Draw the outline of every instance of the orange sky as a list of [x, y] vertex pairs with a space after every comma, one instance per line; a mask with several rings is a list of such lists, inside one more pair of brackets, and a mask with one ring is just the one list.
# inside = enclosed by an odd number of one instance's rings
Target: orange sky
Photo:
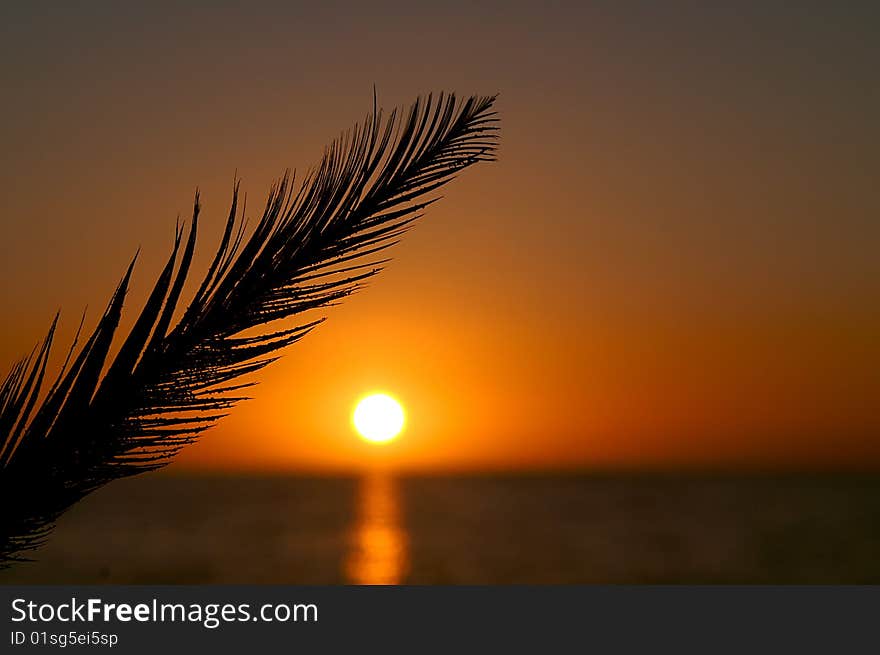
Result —
[[[332, 7], [184, 11], [168, 7], [133, 9], [96, 4], [87, 11], [3, 9], [0, 65], [3, 160], [0, 364], [29, 350], [59, 306], [63, 309], [62, 341], [71, 336], [86, 303], [93, 323], [136, 247], [143, 248], [129, 307], [139, 306], [167, 253], [176, 214], [187, 214], [194, 186], [201, 186], [205, 221], [199, 262], [204, 266], [221, 229], [236, 169], [254, 214], [272, 181], [285, 167], [315, 164], [325, 143], [368, 111], [374, 82], [386, 107], [433, 89], [500, 94], [503, 136], [499, 162], [469, 170], [393, 253], [396, 261], [367, 290], [329, 313], [331, 320], [265, 373], [253, 399], [181, 456], [175, 468], [341, 469], [378, 461], [417, 469], [683, 466], [880, 467], [880, 211], [876, 182], [880, 164], [880, 136], [873, 7], [817, 8], [794, 15], [757, 5], [731, 10], [690, 7], [673, 16], [644, 3], [608, 8], [448, 3], [431, 10], [400, 4], [344, 12]], [[404, 438], [382, 449], [359, 442], [348, 424], [353, 401], [371, 388], [394, 392], [410, 416]]]

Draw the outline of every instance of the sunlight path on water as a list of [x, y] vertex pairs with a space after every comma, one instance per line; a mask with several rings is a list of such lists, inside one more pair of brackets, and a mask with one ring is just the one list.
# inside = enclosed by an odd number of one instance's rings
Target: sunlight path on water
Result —
[[357, 494], [356, 516], [349, 540], [349, 546], [344, 565], [346, 579], [349, 583], [380, 585], [401, 583], [406, 575], [408, 567], [408, 535], [401, 521], [400, 496], [395, 479], [386, 473], [371, 472], [361, 479]]

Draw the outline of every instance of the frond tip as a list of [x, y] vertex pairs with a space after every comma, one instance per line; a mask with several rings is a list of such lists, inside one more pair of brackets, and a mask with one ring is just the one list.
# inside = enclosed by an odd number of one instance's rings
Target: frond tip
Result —
[[297, 186], [288, 172], [272, 186], [261, 218], [249, 233], [239, 203], [239, 183], [234, 184], [231, 208], [218, 249], [204, 277], [178, 322], [171, 327], [194, 253], [200, 209], [198, 191], [186, 241], [183, 228], [176, 229], [173, 249], [132, 329], [110, 363], [106, 362], [121, 315], [135, 261], [128, 267], [95, 331], [77, 353], [72, 346], [68, 359], [38, 407], [38, 399], [58, 318], [33, 354], [12, 367], [0, 390], [0, 567], [17, 560], [46, 539], [56, 518], [84, 495], [115, 479], [159, 468], [242, 399], [241, 391], [252, 383], [236, 381], [276, 360], [280, 350], [294, 343], [316, 327], [322, 319], [252, 335], [266, 324], [336, 304], [381, 270], [383, 251], [394, 244], [437, 198], [431, 194], [465, 168], [494, 158], [499, 130], [493, 97], [471, 97], [459, 102], [453, 94], [419, 98], [405, 111], [395, 109], [385, 120], [375, 107], [365, 120], [331, 143], [317, 167]]

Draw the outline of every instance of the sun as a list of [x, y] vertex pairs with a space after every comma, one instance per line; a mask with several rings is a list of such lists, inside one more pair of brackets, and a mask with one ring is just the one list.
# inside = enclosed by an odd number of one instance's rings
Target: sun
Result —
[[373, 443], [387, 443], [399, 435], [403, 428], [405, 421], [405, 416], [403, 408], [399, 402], [389, 395], [384, 393], [374, 393], [364, 397], [357, 403], [352, 416], [352, 422], [356, 430], [364, 440]]

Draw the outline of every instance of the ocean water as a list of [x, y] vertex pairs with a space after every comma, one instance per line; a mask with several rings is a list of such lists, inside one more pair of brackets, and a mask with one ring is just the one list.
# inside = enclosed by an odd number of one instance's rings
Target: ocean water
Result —
[[39, 560], [0, 572], [0, 583], [237, 583], [344, 584], [670, 583], [880, 583], [880, 477], [832, 476], [743, 477], [696, 475], [590, 475], [407, 477], [373, 474], [359, 478], [146, 476], [114, 483], [84, 500], [61, 519], [50, 543], [35, 554]]

